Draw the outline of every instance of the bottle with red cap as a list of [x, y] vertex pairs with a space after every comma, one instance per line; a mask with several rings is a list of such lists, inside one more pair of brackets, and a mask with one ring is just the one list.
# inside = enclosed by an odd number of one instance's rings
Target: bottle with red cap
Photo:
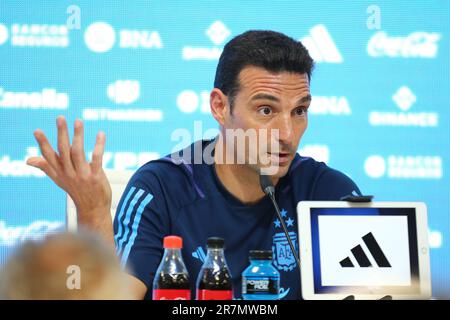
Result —
[[198, 276], [196, 285], [197, 289], [196, 293], [197, 295], [197, 300], [232, 300], [233, 298], [232, 277], [226, 262], [224, 254], [224, 239], [215, 237], [207, 238], [207, 256]]
[[188, 272], [181, 255], [182, 243], [182, 238], [177, 236], [166, 236], [164, 239], [163, 244], [165, 251], [161, 262], [156, 272], [153, 284], [153, 300], [190, 300], [191, 298], [190, 281]]

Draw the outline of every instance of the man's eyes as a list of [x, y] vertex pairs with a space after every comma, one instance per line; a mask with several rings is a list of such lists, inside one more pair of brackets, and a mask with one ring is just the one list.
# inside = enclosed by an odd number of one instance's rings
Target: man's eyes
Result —
[[295, 114], [299, 116], [304, 116], [307, 112], [307, 108], [305, 107], [299, 107], [295, 109]]
[[258, 109], [258, 113], [262, 115], [268, 115], [272, 114], [272, 108], [268, 106], [263, 106], [259, 108]]
[[[258, 107], [257, 112], [260, 114], [266, 116], [273, 114], [273, 109], [269, 106], [263, 106], [259, 108]], [[305, 116], [307, 112], [307, 107], [298, 107], [293, 111], [294, 115], [299, 116]]]

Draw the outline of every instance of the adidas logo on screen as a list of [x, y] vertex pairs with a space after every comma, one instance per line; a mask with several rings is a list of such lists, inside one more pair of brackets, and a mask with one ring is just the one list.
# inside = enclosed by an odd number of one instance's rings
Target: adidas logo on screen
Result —
[[[375, 238], [371, 232], [370, 232], [361, 238], [367, 247], [372, 257], [380, 268], [391, 268], [391, 265]], [[372, 264], [361, 245], [358, 245], [351, 249], [352, 254], [359, 266], [363, 268], [372, 267]], [[355, 267], [350, 257], [346, 257], [346, 258], [340, 261], [341, 267], [346, 268], [353, 268]]]
[[310, 35], [304, 37], [300, 40], [303, 44], [308, 50], [312, 58], [317, 62], [338, 63], [342, 63], [343, 59], [332, 38], [325, 26], [320, 24], [321, 25], [317, 25], [310, 29]]

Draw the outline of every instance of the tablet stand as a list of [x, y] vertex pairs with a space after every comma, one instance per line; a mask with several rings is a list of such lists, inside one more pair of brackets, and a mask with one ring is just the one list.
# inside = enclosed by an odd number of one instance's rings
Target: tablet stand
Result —
[[357, 203], [366, 202], [371, 202], [374, 196], [372, 195], [361, 195], [361, 196], [350, 194], [351, 195], [347, 195], [341, 198], [340, 201], [357, 202]]

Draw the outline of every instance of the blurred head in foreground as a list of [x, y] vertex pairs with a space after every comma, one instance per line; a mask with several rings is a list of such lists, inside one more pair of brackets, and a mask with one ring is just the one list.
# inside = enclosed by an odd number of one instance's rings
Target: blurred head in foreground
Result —
[[51, 235], [41, 242], [26, 242], [11, 256], [0, 272], [0, 299], [131, 299], [125, 276], [113, 249], [109, 247], [96, 235], [84, 231], [77, 234], [73, 233], [63, 233]]

